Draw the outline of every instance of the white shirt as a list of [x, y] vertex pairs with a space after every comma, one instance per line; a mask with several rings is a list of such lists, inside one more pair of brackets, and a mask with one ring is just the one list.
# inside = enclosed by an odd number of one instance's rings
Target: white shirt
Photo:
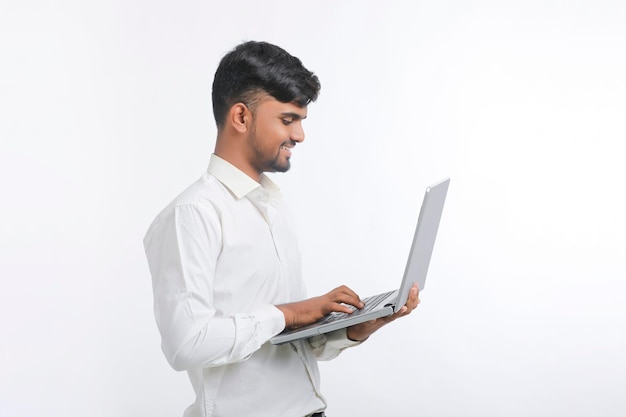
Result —
[[347, 347], [358, 344], [347, 339], [345, 330], [314, 338], [278, 346], [271, 345], [268, 340], [285, 328], [284, 315], [274, 305], [301, 300], [307, 297], [301, 274], [300, 254], [293, 227], [277, 186], [263, 174], [259, 184], [232, 165], [212, 154], [207, 172], [164, 209], [152, 223], [144, 239], [144, 244], [152, 277], [156, 321], [162, 337], [162, 350], [173, 369], [187, 371], [196, 395], [196, 401], [184, 413], [185, 417], [238, 416], [304, 416], [325, 409], [326, 402], [319, 389], [319, 373], [316, 359], [331, 359]]

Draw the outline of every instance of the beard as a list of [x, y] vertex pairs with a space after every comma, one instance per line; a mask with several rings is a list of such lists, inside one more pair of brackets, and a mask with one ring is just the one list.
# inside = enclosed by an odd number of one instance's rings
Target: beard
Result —
[[289, 159], [285, 159], [285, 161], [281, 163], [278, 159], [278, 155], [271, 163], [271, 166], [274, 170], [274, 172], [287, 172], [290, 168], [291, 165]]
[[290, 168], [291, 165], [288, 157], [281, 157], [281, 147], [289, 144], [291, 142], [283, 142], [273, 154], [268, 150], [263, 148], [262, 144], [256, 133], [256, 129], [253, 127], [249, 141], [250, 145], [255, 157], [256, 165], [260, 172], [287, 172]]
[[[289, 159], [280, 160], [280, 155], [278, 154], [272, 159], [265, 159], [263, 163], [259, 161], [262, 168], [262, 172], [287, 172], [290, 168], [291, 165]], [[279, 152], [280, 154], [280, 149]]]

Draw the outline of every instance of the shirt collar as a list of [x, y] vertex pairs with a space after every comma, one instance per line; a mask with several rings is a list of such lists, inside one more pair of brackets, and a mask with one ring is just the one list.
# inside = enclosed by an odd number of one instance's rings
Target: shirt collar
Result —
[[257, 182], [233, 165], [214, 154], [211, 154], [207, 172], [212, 175], [231, 191], [237, 199], [241, 199], [257, 189], [261, 188], [268, 193], [271, 197], [278, 198], [280, 191], [279, 187], [264, 174], [261, 174], [260, 183]]

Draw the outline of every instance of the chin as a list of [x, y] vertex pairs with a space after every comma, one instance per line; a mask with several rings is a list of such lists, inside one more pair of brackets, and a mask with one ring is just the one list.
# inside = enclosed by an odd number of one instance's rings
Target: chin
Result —
[[291, 164], [289, 159], [285, 159], [282, 161], [277, 158], [271, 162], [271, 167], [270, 171], [275, 172], [286, 172], [290, 169], [291, 165]]
[[281, 164], [274, 164], [274, 166], [273, 167], [275, 172], [286, 172], [290, 169], [291, 165], [289, 161], [285, 162], [287, 163]]

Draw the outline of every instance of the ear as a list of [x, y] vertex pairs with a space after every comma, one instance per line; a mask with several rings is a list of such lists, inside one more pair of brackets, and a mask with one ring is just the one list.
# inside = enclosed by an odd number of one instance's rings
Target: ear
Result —
[[245, 133], [249, 128], [252, 120], [252, 116], [250, 111], [247, 106], [243, 103], [240, 102], [235, 104], [231, 107], [229, 112], [227, 121], [234, 129], [240, 133]]

